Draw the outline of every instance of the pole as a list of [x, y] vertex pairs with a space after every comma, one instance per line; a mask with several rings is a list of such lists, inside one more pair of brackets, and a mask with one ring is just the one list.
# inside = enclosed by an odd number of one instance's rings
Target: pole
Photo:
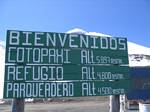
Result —
[[119, 95], [111, 95], [110, 98], [110, 108], [109, 112], [119, 112], [120, 110], [120, 100]]
[[125, 112], [126, 110], [126, 106], [125, 108], [126, 104], [126, 98], [125, 93], [124, 95], [120, 95], [120, 112]]
[[12, 112], [24, 112], [24, 108], [25, 102], [24, 104], [24, 99], [13, 99], [12, 104]]

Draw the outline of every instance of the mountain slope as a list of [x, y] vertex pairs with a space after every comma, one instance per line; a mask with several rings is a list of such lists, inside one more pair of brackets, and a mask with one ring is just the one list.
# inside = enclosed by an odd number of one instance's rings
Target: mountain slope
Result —
[[137, 54], [150, 55], [150, 48], [145, 47], [131, 42], [128, 42], [128, 54]]
[[5, 49], [4, 42], [2, 41], [0, 41], [0, 100], [3, 96], [3, 90], [4, 76], [4, 69], [5, 55]]

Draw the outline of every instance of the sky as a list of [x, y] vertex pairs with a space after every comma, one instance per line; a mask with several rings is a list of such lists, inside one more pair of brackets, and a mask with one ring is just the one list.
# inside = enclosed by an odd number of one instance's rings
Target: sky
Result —
[[97, 32], [106, 34], [117, 37], [127, 37], [128, 41], [133, 42], [150, 48], [150, 0], [0, 0], [0, 40], [5, 41], [6, 39], [6, 31], [9, 30], [37, 31], [52, 32], [65, 32], [71, 29], [75, 28], [79, 28], [84, 30], [88, 32]]

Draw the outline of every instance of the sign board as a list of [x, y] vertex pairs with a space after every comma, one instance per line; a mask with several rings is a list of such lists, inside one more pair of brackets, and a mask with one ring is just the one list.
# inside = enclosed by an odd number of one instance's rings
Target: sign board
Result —
[[131, 80], [132, 84], [131, 82], [132, 89], [131, 90], [127, 95], [127, 99], [130, 100], [143, 100], [150, 99], [150, 67], [132, 67], [131, 69], [130, 67]]
[[5, 81], [8, 81], [12, 82], [16, 80], [21, 81], [54, 81], [73, 80], [120, 80], [129, 79], [128, 71], [128, 67], [119, 66], [107, 66], [109, 67], [103, 66], [94, 66], [74, 65], [62, 65], [64, 66], [58, 65], [25, 65], [27, 66], [23, 65], [6, 65], [5, 68]]
[[94, 96], [104, 96], [114, 94], [124, 94], [128, 88], [129, 84], [129, 80], [123, 80], [122, 84], [121, 81], [111, 81], [113, 82], [106, 81], [108, 82], [100, 81], [91, 81], [73, 82], [45, 82], [47, 81], [41, 82], [42, 81], [38, 82], [29, 81], [23, 82], [5, 82], [4, 86], [6, 89], [4, 92], [4, 97], [9, 98], [36, 98], [55, 97], [69, 97]]
[[[8, 30], [7, 33], [6, 49], [5, 68], [5, 81], [4, 94], [7, 93], [3, 98], [29, 97], [24, 93], [19, 93], [25, 95], [19, 95], [14, 91], [26, 91], [28, 92], [29, 85], [33, 85], [37, 92], [40, 87], [40, 91], [36, 97], [50, 97], [52, 96], [45, 95], [39, 96], [40, 92], [48, 90], [45, 86], [50, 88], [51, 85], [61, 86], [55, 91], [59, 91], [62, 95], [63, 87], [70, 87], [65, 83], [70, 83], [73, 88], [73, 96], [93, 96], [115, 94], [121, 94], [127, 90], [126, 85], [127, 84], [123, 82], [128, 82], [129, 76], [128, 64], [127, 43], [127, 39], [125, 38], [104, 37], [96, 36], [85, 35], [73, 34], [60, 33], [44, 32], [38, 32], [20, 31]], [[123, 89], [122, 92], [108, 92], [108, 94], [98, 93], [96, 89], [92, 89], [95, 91], [92, 95], [86, 94], [82, 94], [82, 87], [85, 82], [96, 85], [97, 88], [109, 87], [112, 91], [116, 91], [112, 89]], [[120, 80], [116, 82], [111, 80]], [[80, 93], [76, 93], [76, 91], [80, 91]], [[54, 92], [53, 88], [51, 91]], [[18, 90], [15, 88], [19, 88]]]

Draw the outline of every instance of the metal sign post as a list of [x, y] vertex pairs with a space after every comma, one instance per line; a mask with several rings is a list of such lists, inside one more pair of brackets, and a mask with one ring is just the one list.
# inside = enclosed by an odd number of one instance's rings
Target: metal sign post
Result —
[[120, 112], [120, 99], [119, 95], [111, 95], [110, 98], [110, 111], [108, 112]]
[[24, 99], [13, 99], [12, 104], [12, 112], [24, 112], [24, 105], [25, 107], [24, 103]]

